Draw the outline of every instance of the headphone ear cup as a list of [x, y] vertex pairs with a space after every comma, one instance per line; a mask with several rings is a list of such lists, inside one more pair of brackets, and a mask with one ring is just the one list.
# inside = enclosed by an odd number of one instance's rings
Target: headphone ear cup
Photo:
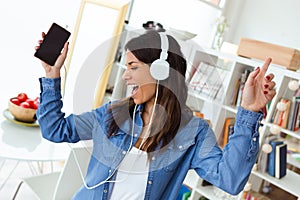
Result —
[[150, 71], [152, 77], [157, 80], [164, 80], [168, 78], [169, 76], [169, 63], [167, 61], [159, 59], [157, 59], [151, 64]]

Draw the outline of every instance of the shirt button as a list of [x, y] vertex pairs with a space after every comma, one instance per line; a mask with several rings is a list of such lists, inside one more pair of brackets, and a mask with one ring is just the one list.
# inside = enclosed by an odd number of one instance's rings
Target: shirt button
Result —
[[137, 137], [138, 135], [139, 134], [134, 134], [134, 137]]
[[108, 193], [107, 192], [106, 188], [105, 190], [103, 190], [104, 193]]
[[109, 170], [109, 173], [113, 172], [111, 171], [113, 170]]
[[184, 147], [181, 145], [180, 144], [179, 149], [182, 149]]
[[153, 181], [148, 181], [148, 185], [149, 183], [151, 186], [152, 182]]
[[155, 160], [156, 159], [154, 155], [152, 158], [152, 160]]
[[257, 139], [255, 138], [257, 137], [253, 138], [253, 140], [255, 143]]
[[122, 154], [125, 155], [126, 153], [126, 151], [122, 151]]

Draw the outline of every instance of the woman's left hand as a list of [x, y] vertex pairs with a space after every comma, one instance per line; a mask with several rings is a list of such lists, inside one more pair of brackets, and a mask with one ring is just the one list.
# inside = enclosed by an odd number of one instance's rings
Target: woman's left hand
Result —
[[244, 109], [256, 112], [260, 111], [261, 109], [265, 107], [268, 102], [274, 97], [276, 93], [275, 88], [275, 83], [273, 80], [274, 76], [275, 75], [271, 73], [267, 75], [266, 76], [266, 72], [272, 60], [271, 58], [268, 58], [265, 62], [263, 66], [260, 68], [259, 67], [254, 71], [250, 73], [245, 85], [242, 96], [241, 107], [245, 108]]

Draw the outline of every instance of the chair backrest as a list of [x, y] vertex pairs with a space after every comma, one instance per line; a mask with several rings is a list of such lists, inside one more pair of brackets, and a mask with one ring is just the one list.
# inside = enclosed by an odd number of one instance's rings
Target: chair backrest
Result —
[[[61, 173], [57, 183], [53, 197], [53, 199], [58, 200], [69, 200], [78, 190], [83, 184], [82, 177], [80, 173], [80, 171], [80, 169], [85, 177], [87, 170], [91, 155], [92, 149], [92, 147], [74, 147], [70, 152], [70, 154]], [[78, 162], [78, 164], [77, 165], [76, 158]]]

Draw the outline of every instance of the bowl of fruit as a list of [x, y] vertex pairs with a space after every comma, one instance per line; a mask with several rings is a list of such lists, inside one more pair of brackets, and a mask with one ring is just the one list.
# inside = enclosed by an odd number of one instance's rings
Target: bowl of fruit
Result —
[[28, 123], [32, 123], [36, 121], [36, 113], [39, 103], [39, 98], [37, 97], [34, 99], [29, 98], [26, 93], [19, 93], [16, 97], [10, 98], [8, 104], [8, 110], [15, 119], [19, 121]]

